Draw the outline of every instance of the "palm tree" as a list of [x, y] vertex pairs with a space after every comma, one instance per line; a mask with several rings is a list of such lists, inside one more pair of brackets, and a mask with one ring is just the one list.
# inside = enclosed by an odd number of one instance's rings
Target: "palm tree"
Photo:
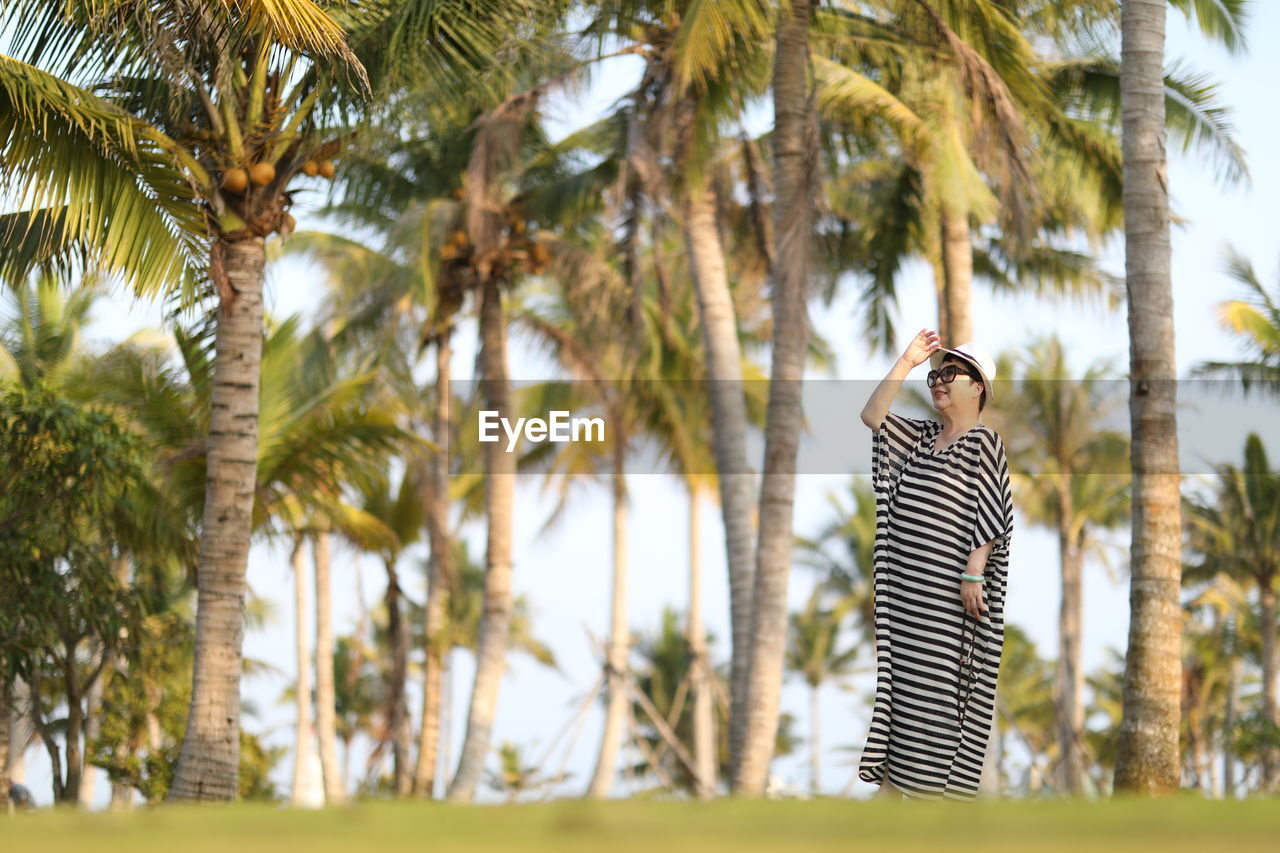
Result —
[[[412, 425], [428, 418], [436, 450], [427, 457], [407, 460], [414, 469], [432, 561], [425, 611], [427, 638], [440, 633], [453, 572], [449, 515], [450, 449], [456, 445], [452, 436], [451, 341], [463, 286], [458, 266], [439, 262], [442, 248], [456, 254], [456, 242], [445, 234], [456, 233], [456, 203], [447, 186], [434, 186], [428, 177], [448, 169], [424, 169], [424, 180], [416, 183], [416, 193], [433, 199], [412, 203], [390, 223], [382, 221], [379, 208], [388, 205], [372, 201], [373, 186], [387, 175], [380, 162], [360, 162], [352, 171], [373, 173], [362, 186], [360, 203], [340, 206], [346, 218], [383, 228], [387, 246], [379, 251], [352, 239], [319, 232], [295, 234], [285, 251], [310, 258], [326, 269], [329, 291], [325, 323], [335, 326], [334, 343], [349, 352], [374, 353], [393, 396], [420, 402], [408, 416]], [[426, 797], [433, 796], [439, 730], [442, 659], [439, 643], [428, 639], [423, 674], [424, 693], [417, 759], [412, 782], [413, 793]], [[411, 174], [450, 149], [430, 138], [405, 145], [397, 152], [412, 162]], [[412, 375], [419, 359], [429, 344], [435, 352], [434, 396], [422, 393]], [[381, 191], [392, 196], [392, 187]]]
[[[679, 613], [673, 608], [665, 606], [658, 626], [651, 632], [638, 631], [635, 650], [637, 686], [682, 745], [691, 742], [695, 713], [687, 701], [692, 680], [694, 660], [691, 647], [681, 630]], [[678, 758], [649, 716], [645, 707], [637, 701], [631, 708], [646, 757], [628, 770], [635, 777], [653, 773], [653, 763], [659, 767], [658, 776], [664, 787], [697, 793], [699, 783], [690, 766]], [[716, 726], [715, 755], [718, 776], [728, 778], [729, 752], [727, 718], [730, 709], [727, 699], [729, 669], [728, 664], [711, 669], [709, 675], [714, 685], [713, 693], [720, 698], [714, 704]], [[779, 756], [792, 755], [798, 746], [799, 740], [794, 731], [796, 720], [792, 714], [784, 713], [781, 718], [774, 752]], [[715, 638], [708, 635], [703, 641], [709, 645]]]
[[[477, 95], [414, 125], [409, 140], [384, 141], [382, 148], [356, 165], [348, 197], [330, 211], [345, 220], [371, 227], [384, 238], [384, 246], [376, 250], [347, 238], [321, 234], [306, 234], [295, 249], [315, 257], [329, 270], [334, 297], [330, 312], [354, 346], [376, 353], [398, 395], [414, 399], [431, 399], [412, 381], [413, 370], [428, 344], [435, 347], [434, 405], [430, 415], [415, 413], [414, 422], [430, 419], [438, 448], [455, 448], [450, 385], [450, 340], [467, 292], [475, 293], [491, 356], [504, 349], [506, 317], [497, 313], [499, 292], [486, 290], [486, 275], [506, 287], [530, 273], [545, 273], [554, 243], [527, 218], [528, 186], [509, 198], [498, 195], [508, 177], [521, 175], [528, 165], [522, 158], [521, 141], [527, 134], [543, 147], [533, 107], [546, 81], [493, 106]], [[509, 568], [509, 520], [510, 511], [509, 478], [493, 480], [495, 505], [504, 507], [492, 521], [495, 555], [508, 554], [495, 564], [493, 605], [489, 607], [487, 652], [480, 675], [459, 797], [471, 797], [485, 758], [478, 739], [485, 738], [496, 700], [501, 654], [496, 651], [509, 610], [503, 577]], [[448, 459], [442, 452], [412, 460], [434, 561], [424, 618], [430, 620], [429, 637], [441, 631], [452, 581]], [[429, 797], [433, 788], [443, 663], [438, 643], [428, 647], [419, 755], [413, 785], [418, 794]], [[485, 381], [481, 388], [497, 392], [505, 383]], [[559, 215], [554, 209], [544, 212], [548, 223]], [[503, 366], [481, 359], [491, 372]]]
[[[570, 488], [586, 474], [606, 467], [613, 472], [609, 482], [613, 503], [613, 559], [612, 602], [606, 666], [606, 714], [599, 755], [586, 795], [595, 798], [606, 798], [616, 775], [616, 761], [630, 700], [628, 687], [630, 634], [626, 609], [628, 492], [625, 465], [632, 448], [648, 443], [673, 462], [686, 462], [706, 410], [697, 394], [679, 394], [690, 389], [689, 376], [702, 366], [687, 359], [694, 355], [673, 324], [664, 325], [663, 311], [676, 309], [649, 294], [655, 278], [632, 273], [632, 286], [645, 288], [638, 296], [628, 292], [599, 249], [576, 249], [566, 242], [557, 243], [555, 267], [573, 264], [578, 282], [551, 294], [531, 293], [538, 304], [512, 313], [512, 321], [533, 333], [535, 341], [544, 344], [578, 382], [566, 396], [559, 382], [528, 389], [523, 401], [532, 413], [561, 409], [602, 412], [609, 427], [602, 443], [570, 443], [545, 459], [550, 475], [558, 475], [561, 498], [550, 519], [560, 516]], [[640, 318], [639, 327], [623, 338], [617, 335], [613, 319], [627, 310]], [[688, 298], [680, 299], [681, 319], [688, 319]], [[589, 272], [595, 286], [583, 286], [581, 279]], [[709, 704], [709, 695], [698, 698]]]
[[1115, 790], [1152, 794], [1175, 791], [1179, 784], [1180, 626], [1178, 594], [1181, 566], [1177, 556], [1181, 536], [1176, 418], [1176, 370], [1171, 295], [1165, 107], [1162, 95], [1166, 0], [1124, 0], [1121, 15], [1121, 83], [1127, 297], [1131, 360], [1130, 382], [1133, 488], [1131, 583], [1131, 615], [1124, 683], [1124, 710], [1117, 746]]
[[345, 800], [346, 789], [337, 755], [337, 704], [334, 662], [334, 639], [332, 621], [331, 566], [331, 532], [325, 528], [312, 534], [315, 606], [316, 729], [320, 756], [325, 802], [330, 805], [339, 805]]
[[732, 765], [731, 790], [751, 796], [761, 796], [767, 783], [779, 718], [779, 698], [787, 631], [786, 591], [793, 546], [792, 528], [796, 462], [802, 417], [802, 381], [808, 347], [809, 321], [807, 311], [810, 265], [810, 237], [813, 205], [820, 192], [817, 175], [817, 133], [814, 94], [808, 78], [811, 4], [806, 0], [779, 3], [772, 90], [775, 121], [773, 135], [774, 202], [774, 261], [772, 281], [773, 338], [762, 486], [759, 498], [759, 530], [751, 597], [751, 623], [743, 713], [745, 723], [740, 752]]
[[1222, 327], [1236, 336], [1247, 353], [1246, 360], [1232, 362], [1206, 361], [1194, 366], [1189, 374], [1194, 377], [1220, 378], [1238, 380], [1241, 392], [1247, 396], [1255, 385], [1264, 395], [1280, 396], [1280, 278], [1275, 289], [1270, 292], [1264, 287], [1251, 262], [1231, 248], [1226, 254], [1227, 272], [1248, 291], [1246, 298], [1224, 301], [1218, 305], [1219, 320]]
[[[891, 346], [893, 329], [887, 312], [895, 298], [895, 282], [906, 255], [920, 254], [933, 266], [943, 340], [969, 340], [971, 279], [984, 279], [995, 291], [1060, 296], [1100, 295], [1118, 304], [1121, 288], [1084, 253], [1069, 244], [1083, 234], [1093, 243], [1122, 225], [1118, 61], [1098, 53], [1089, 36], [1111, 27], [1114, 9], [1086, 0], [1079, 2], [940, 6], [942, 22], [915, 15], [855, 14], [839, 8], [821, 11], [815, 67], [819, 104], [831, 128], [829, 194], [835, 227], [820, 229], [821, 243], [831, 253], [832, 283], [851, 263], [868, 273], [866, 329], [873, 346]], [[1228, 179], [1244, 174], [1243, 158], [1212, 85], [1202, 76], [1172, 73], [1164, 77], [1169, 128], [1187, 149], [1193, 145], [1220, 155]], [[942, 54], [931, 45], [941, 34], [956, 46]], [[1031, 44], [1049, 44], [1055, 57], [1037, 55]], [[984, 86], [963, 85], [965, 68], [970, 80], [991, 79]], [[968, 221], [997, 225], [977, 233]]]
[[[112, 2], [81, 12], [27, 0], [6, 3], [11, 16], [39, 23], [19, 31], [17, 56], [42, 59], [51, 73], [5, 57], [5, 76], [34, 107], [13, 110], [7, 162], [38, 202], [0, 230], [19, 256], [65, 263], [76, 246], [86, 246], [151, 293], [185, 276], [184, 297], [190, 302], [195, 271], [206, 271], [218, 298], [218, 349], [199, 588], [195, 686], [184, 749], [171, 795], [174, 800], [230, 799], [236, 795], [239, 668], [245, 563], [251, 536], [265, 236], [292, 231], [288, 186], [299, 175], [316, 172], [351, 136], [336, 126], [409, 61], [425, 59], [434, 69], [478, 65], [531, 5], [518, 0], [488, 3], [466, 16], [418, 2], [373, 5], [341, 14], [346, 33], [324, 8], [308, 0], [253, 4], [246, 10], [162, 0], [141, 4]], [[91, 168], [69, 180], [69, 164], [78, 152], [88, 152]], [[66, 82], [71, 73], [85, 88]]]
[[803, 611], [790, 615], [790, 641], [786, 663], [788, 669], [802, 677], [810, 690], [810, 727], [811, 769], [810, 792], [814, 797], [820, 793], [820, 769], [821, 755], [819, 695], [822, 685], [833, 678], [838, 679], [852, 672], [859, 646], [855, 644], [837, 651], [837, 643], [845, 616], [854, 608], [855, 600], [851, 598], [840, 599], [829, 611], [821, 608], [822, 593], [820, 587], [814, 587]]
[[874, 616], [872, 590], [873, 555], [875, 532], [875, 499], [870, 487], [861, 477], [854, 477], [849, 485], [847, 494], [850, 500], [848, 505], [834, 493], [828, 494], [827, 500], [834, 518], [826, 524], [811, 538], [799, 537], [796, 542], [799, 549], [798, 563], [819, 572], [819, 589], [840, 599], [850, 599], [856, 627], [866, 642], [874, 641]]
[[1079, 379], [1072, 379], [1063, 346], [1055, 336], [1032, 341], [1020, 357], [1007, 360], [1006, 370], [1020, 375], [1012, 396], [1001, 404], [995, 418], [1003, 423], [1000, 412], [1019, 413], [1005, 424], [1019, 502], [1030, 523], [1049, 526], [1057, 533], [1061, 574], [1061, 589], [1054, 694], [1058, 718], [1059, 790], [1076, 797], [1085, 794], [1084, 719], [1084, 674], [1081, 662], [1083, 604], [1082, 567], [1087, 552], [1103, 547], [1092, 534], [1095, 530], [1115, 528], [1128, 520], [1126, 461], [1129, 447], [1123, 436], [1097, 426], [1117, 403], [1109, 398], [1108, 364], [1089, 365]]
[[312, 658], [310, 640], [307, 634], [307, 615], [308, 609], [306, 563], [304, 545], [307, 539], [303, 533], [294, 532], [290, 560], [294, 575], [295, 597], [295, 644], [297, 671], [294, 693], [296, 712], [294, 770], [290, 803], [295, 807], [309, 806], [317, 784], [323, 782], [314, 778], [313, 767], [319, 757], [312, 719], [312, 693], [310, 671]]
[[498, 750], [501, 770], [497, 772], [490, 772], [488, 782], [495, 791], [506, 794], [506, 803], [514, 803], [522, 793], [534, 791], [563, 782], [573, 774], [565, 773], [549, 776], [542, 774], [539, 767], [535, 764], [526, 765], [522, 759], [520, 746], [509, 741], [503, 741]]
[[1188, 784], [1199, 789], [1206, 798], [1219, 797], [1220, 780], [1213, 750], [1222, 730], [1225, 713], [1230, 704], [1226, 700], [1226, 693], [1232, 689], [1234, 650], [1231, 642], [1233, 629], [1229, 617], [1213, 600], [1221, 590], [1210, 586], [1205, 593], [1185, 603], [1182, 719], [1183, 773]]
[[[618, 185], [623, 198], [615, 204], [623, 211], [623, 250], [629, 280], [639, 304], [639, 264], [636, 259], [646, 199], [681, 224], [703, 337], [729, 577], [733, 654], [731, 752], [736, 756], [745, 731], [745, 696], [751, 624], [752, 577], [755, 563], [752, 508], [754, 482], [746, 458], [747, 413], [745, 409], [739, 313], [731, 287], [718, 213], [728, 202], [728, 188], [717, 189], [712, 161], [717, 154], [720, 122], [740, 114], [744, 98], [762, 87], [763, 52], [758, 44], [769, 31], [769, 10], [764, 0], [739, 0], [717, 3], [661, 3], [650, 0], [600, 0], [589, 5], [599, 10], [598, 24], [587, 35], [609, 34], [638, 49], [646, 63], [639, 83], [618, 117], [623, 127]], [[673, 186], [662, 179], [663, 166], [680, 179]]]
[[398, 797], [408, 794], [412, 788], [413, 768], [411, 761], [412, 722], [409, 716], [406, 692], [410, 650], [410, 633], [398, 567], [403, 550], [416, 542], [422, 531], [423, 509], [420, 499], [421, 494], [414, 471], [411, 467], [394, 487], [388, 475], [379, 473], [359, 478], [356, 487], [360, 495], [360, 510], [372, 519], [376, 519], [389, 535], [384, 537], [378, 550], [386, 572], [387, 584], [384, 596], [389, 663], [385, 696], [387, 724], [393, 759], [393, 790]]
[[1258, 589], [1261, 644], [1262, 691], [1261, 704], [1265, 743], [1262, 753], [1262, 792], [1266, 795], [1274, 793], [1280, 773], [1280, 724], [1276, 696], [1277, 650], [1277, 578], [1280, 574], [1280, 554], [1276, 545], [1280, 530], [1280, 476], [1270, 469], [1265, 448], [1256, 433], [1250, 433], [1246, 441], [1243, 466], [1219, 465], [1216, 493], [1211, 501], [1191, 501], [1188, 505], [1188, 524], [1192, 531], [1193, 546], [1203, 556], [1193, 575], [1203, 578], [1219, 572], [1238, 583], [1255, 585]]
[[997, 698], [998, 707], [997, 722], [999, 753], [1008, 753], [1006, 742], [1011, 732], [1027, 752], [1029, 762], [1022, 788], [1025, 795], [1036, 795], [1046, 783], [1048, 774], [1040, 764], [1043, 759], [1052, 757], [1055, 746], [1055, 713], [1053, 695], [1053, 665], [1041, 657], [1023, 629], [1009, 623], [1006, 627], [1005, 645], [1000, 664], [1000, 680]]
[[[1180, 526], [1178, 460], [1176, 428], [1176, 371], [1171, 300], [1169, 218], [1165, 138], [1165, 102], [1162, 93], [1166, 4], [1160, 0], [1124, 0], [1121, 17], [1121, 85], [1127, 292], [1131, 361], [1130, 369], [1133, 485], [1133, 522], [1131, 592], [1132, 611], [1124, 683], [1124, 713], [1117, 745], [1116, 790], [1150, 794], [1172, 790], [1178, 786], [1178, 711], [1181, 690], [1176, 677], [1181, 650], [1178, 599]], [[1190, 16], [1194, 12], [1204, 32], [1224, 38], [1227, 47], [1242, 47], [1242, 3], [1206, 9], [1207, 5], [1181, 0], [1176, 4]]]

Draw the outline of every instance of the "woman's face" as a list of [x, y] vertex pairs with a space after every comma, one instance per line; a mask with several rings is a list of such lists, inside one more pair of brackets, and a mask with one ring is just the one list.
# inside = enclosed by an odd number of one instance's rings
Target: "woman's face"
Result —
[[[982, 392], [980, 381], [965, 375], [957, 375], [952, 382], [946, 383], [939, 381], [933, 388], [929, 389], [935, 409], [941, 412], [949, 408], [955, 413], [971, 411], [976, 414], [979, 408], [979, 400]], [[939, 365], [939, 370], [947, 364], [954, 364], [964, 370], [976, 373], [975, 368], [967, 362], [948, 355]]]

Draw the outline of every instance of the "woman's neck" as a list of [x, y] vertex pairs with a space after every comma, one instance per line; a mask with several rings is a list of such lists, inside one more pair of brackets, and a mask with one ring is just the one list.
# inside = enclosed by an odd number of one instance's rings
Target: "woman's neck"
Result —
[[949, 436], [953, 436], [971, 429], [979, 423], [978, 412], [956, 414], [949, 411], [944, 411], [939, 413], [943, 425], [942, 434]]

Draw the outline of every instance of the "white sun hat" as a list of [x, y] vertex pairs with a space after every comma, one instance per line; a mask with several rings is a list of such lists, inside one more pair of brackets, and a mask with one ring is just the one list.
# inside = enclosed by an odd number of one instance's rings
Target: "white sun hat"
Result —
[[970, 342], [959, 345], [953, 349], [941, 348], [931, 356], [931, 368], [937, 369], [947, 353], [953, 354], [974, 365], [981, 375], [988, 402], [992, 401], [994, 394], [994, 388], [993, 381], [996, 377], [996, 365], [987, 350], [978, 343]]

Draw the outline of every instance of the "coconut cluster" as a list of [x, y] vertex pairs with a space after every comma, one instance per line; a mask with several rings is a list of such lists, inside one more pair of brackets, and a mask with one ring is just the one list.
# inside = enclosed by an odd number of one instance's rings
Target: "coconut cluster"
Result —
[[[276, 179], [277, 172], [275, 166], [267, 162], [258, 162], [248, 168], [236, 167], [226, 170], [223, 174], [221, 185], [222, 189], [233, 194], [242, 194], [250, 184], [261, 187], [266, 186]], [[332, 160], [325, 159], [321, 161], [307, 160], [301, 165], [301, 171], [308, 177], [322, 176], [332, 181], [336, 174], [336, 167]]]

